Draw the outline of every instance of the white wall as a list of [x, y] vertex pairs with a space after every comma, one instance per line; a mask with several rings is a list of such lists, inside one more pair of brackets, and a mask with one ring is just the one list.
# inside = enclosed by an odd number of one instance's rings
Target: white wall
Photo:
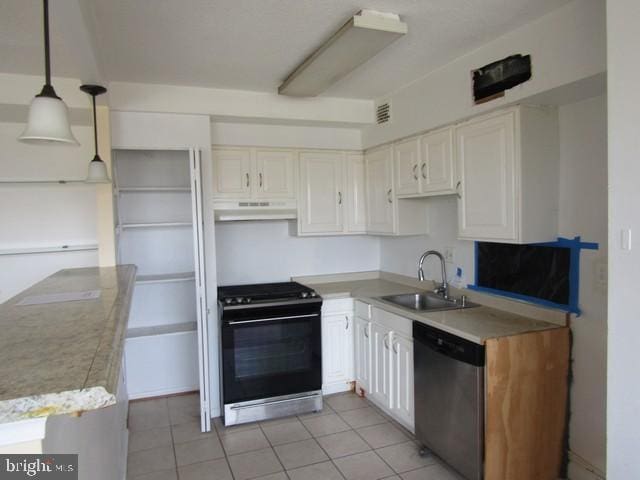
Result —
[[640, 233], [640, 217], [638, 210], [640, 199], [639, 181], [640, 175], [640, 123], [638, 119], [640, 65], [637, 61], [637, 47], [640, 43], [640, 3], [636, 0], [607, 0], [608, 78], [608, 117], [609, 243], [611, 247], [609, 254], [608, 352], [607, 435], [607, 476], [611, 480], [640, 478], [640, 457], [637, 452], [640, 441], [640, 377], [638, 373], [638, 355], [640, 336], [640, 316], [637, 298], [640, 291], [640, 246], [634, 237], [633, 250], [622, 249], [622, 230], [632, 230], [636, 238]]
[[[97, 243], [96, 220], [96, 191], [93, 185], [28, 185], [0, 184], [0, 250], [8, 249]], [[83, 180], [86, 176], [88, 163], [94, 157], [92, 127], [84, 126], [72, 127], [81, 147], [51, 145], [43, 146], [29, 145], [18, 142], [17, 138], [24, 128], [24, 123], [0, 123], [0, 181], [15, 180]], [[4, 301], [47, 276], [61, 269], [97, 265], [97, 251], [0, 256], [0, 303]]]
[[213, 122], [211, 126], [211, 137], [213, 145], [223, 145], [304, 148], [325, 148], [345, 150], [362, 150], [361, 130], [349, 128], [263, 124]]
[[[598, 471], [605, 469], [605, 426], [607, 305], [606, 286], [596, 281], [598, 269], [606, 271], [607, 239], [607, 174], [606, 170], [607, 126], [606, 97], [601, 96], [559, 107], [560, 137], [560, 153], [559, 186], [560, 192], [559, 235], [569, 237], [581, 235], [584, 241], [600, 243], [599, 251], [583, 251], [581, 255], [580, 296], [581, 317], [574, 319], [572, 329], [574, 337], [573, 352], [573, 367], [574, 379], [571, 390], [570, 449]], [[386, 237], [381, 240], [381, 270], [415, 276], [419, 255], [426, 250], [435, 249], [443, 252], [448, 248], [453, 248], [453, 261], [446, 264], [449, 278], [453, 278], [457, 266], [462, 266], [466, 283], [474, 283], [474, 242], [457, 240], [457, 208], [455, 196], [429, 199], [431, 233], [427, 236], [399, 238]], [[428, 278], [440, 279], [439, 261], [429, 258], [425, 273]], [[592, 479], [578, 465], [571, 463], [571, 480]]]
[[294, 98], [272, 93], [195, 87], [160, 85], [120, 82], [109, 83], [110, 107], [116, 110], [197, 114], [204, 114], [226, 119], [247, 120], [260, 123], [275, 119], [280, 121], [328, 123], [350, 125], [357, 127], [373, 122], [373, 102], [369, 100], [325, 97]]
[[[574, 1], [467, 54], [401, 89], [386, 96], [392, 103], [392, 122], [384, 125], [370, 125], [363, 130], [363, 143], [366, 148], [418, 132], [427, 130], [515, 102], [540, 93], [589, 78], [606, 70], [605, 2], [601, 0], [574, 0]], [[531, 80], [506, 92], [505, 97], [479, 106], [472, 104], [470, 74], [472, 70], [515, 53], [531, 54], [533, 75]]]
[[[451, 249], [453, 253], [453, 260], [446, 263], [448, 279], [452, 280], [458, 267], [462, 268], [465, 284], [473, 283], [474, 275], [474, 242], [457, 240], [457, 201], [455, 196], [433, 197], [428, 200], [428, 210], [430, 235], [423, 236], [401, 237], [381, 237], [381, 270], [416, 277], [417, 273], [417, 264], [420, 256], [424, 251], [432, 249], [438, 250], [444, 254], [446, 249]], [[423, 266], [426, 277], [439, 280], [441, 276], [440, 264], [437, 258], [429, 257]]]
[[223, 285], [287, 281], [293, 276], [312, 275], [377, 270], [379, 269], [379, 241], [377, 237], [357, 236], [327, 237], [298, 237], [289, 235], [289, 223], [285, 221], [253, 221], [249, 222], [216, 223], [216, 247], [218, 284]]
[[[606, 463], [605, 440], [607, 302], [606, 281], [607, 229], [607, 119], [606, 96], [598, 97], [559, 108], [560, 141], [559, 200], [559, 235], [571, 238], [579, 234], [586, 241], [599, 243], [599, 251], [585, 250], [581, 251], [580, 276], [580, 306], [583, 315], [572, 320], [573, 346], [573, 382], [571, 388], [571, 413], [569, 431], [569, 444], [571, 451], [600, 472], [604, 472]], [[571, 462], [569, 476], [572, 480], [591, 479], [587, 472], [579, 467], [579, 462]], [[604, 273], [605, 283], [597, 282], [598, 268]]]

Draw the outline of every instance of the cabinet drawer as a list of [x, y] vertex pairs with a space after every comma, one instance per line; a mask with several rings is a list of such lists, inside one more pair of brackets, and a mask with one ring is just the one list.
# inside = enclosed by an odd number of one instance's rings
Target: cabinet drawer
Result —
[[356, 301], [355, 304], [355, 313], [357, 317], [362, 318], [367, 320], [371, 320], [371, 311], [372, 307], [368, 304], [361, 301]]
[[346, 298], [346, 299], [324, 300], [322, 307], [322, 314], [341, 313], [345, 312], [348, 313], [352, 313], [354, 310], [354, 300], [351, 298]]
[[373, 306], [372, 317], [373, 322], [377, 323], [387, 328], [408, 338], [412, 338], [412, 320], [386, 311]]

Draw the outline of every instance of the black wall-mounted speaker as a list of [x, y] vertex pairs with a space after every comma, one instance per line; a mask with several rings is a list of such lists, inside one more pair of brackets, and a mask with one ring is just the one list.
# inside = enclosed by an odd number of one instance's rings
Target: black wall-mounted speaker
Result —
[[529, 54], [525, 56], [518, 54], [494, 62], [473, 71], [473, 93], [475, 102], [480, 103], [488, 98], [493, 97], [530, 79], [531, 77], [531, 58]]

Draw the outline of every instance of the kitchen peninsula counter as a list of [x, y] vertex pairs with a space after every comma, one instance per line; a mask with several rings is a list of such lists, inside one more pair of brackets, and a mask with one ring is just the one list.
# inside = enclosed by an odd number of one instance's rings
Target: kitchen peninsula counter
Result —
[[[135, 282], [136, 268], [133, 264], [111, 267], [98, 267], [61, 270], [0, 305], [0, 420], [0, 424], [60, 414], [76, 414], [109, 406], [115, 404], [132, 293]], [[100, 296], [93, 299], [26, 305], [17, 305], [28, 297], [86, 291], [98, 291]]]

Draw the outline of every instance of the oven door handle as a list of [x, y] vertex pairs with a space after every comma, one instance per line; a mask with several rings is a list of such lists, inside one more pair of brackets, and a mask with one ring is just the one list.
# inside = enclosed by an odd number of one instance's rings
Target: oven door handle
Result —
[[289, 316], [273, 317], [269, 318], [248, 320], [232, 321], [228, 322], [228, 325], [234, 325], [254, 323], [258, 323], [274, 321], [283, 320], [295, 319], [317, 317], [321, 315], [316, 313], [314, 314], [297, 315]]

